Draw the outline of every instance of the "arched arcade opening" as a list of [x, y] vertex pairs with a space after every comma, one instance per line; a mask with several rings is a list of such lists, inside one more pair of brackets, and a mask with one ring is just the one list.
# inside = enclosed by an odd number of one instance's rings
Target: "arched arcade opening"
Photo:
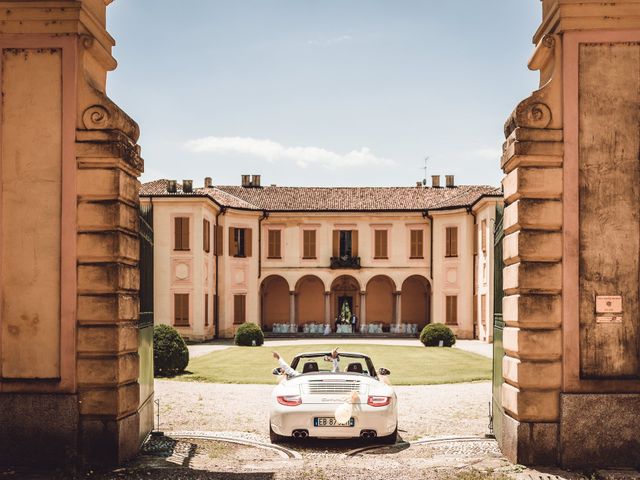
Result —
[[286, 324], [290, 322], [290, 313], [289, 286], [287, 280], [280, 276], [276, 275], [272, 275], [265, 278], [262, 282], [260, 290], [261, 308], [261, 324], [264, 331], [273, 331], [273, 324]]
[[395, 297], [396, 287], [394, 281], [386, 275], [378, 275], [369, 280], [366, 287], [366, 317], [367, 323], [376, 324], [383, 324], [383, 328], [387, 331], [391, 325], [396, 323], [395, 310], [396, 312]]
[[298, 325], [313, 324], [325, 324], [325, 288], [321, 279], [312, 275], [308, 275], [303, 277], [297, 282], [295, 290], [296, 294], [296, 302], [297, 312], [296, 317]]
[[425, 277], [418, 275], [414, 275], [409, 277], [403, 282], [401, 290], [401, 317], [402, 323], [409, 324], [417, 324], [420, 331], [426, 324], [431, 323], [430, 313], [431, 307], [431, 286], [429, 282]]

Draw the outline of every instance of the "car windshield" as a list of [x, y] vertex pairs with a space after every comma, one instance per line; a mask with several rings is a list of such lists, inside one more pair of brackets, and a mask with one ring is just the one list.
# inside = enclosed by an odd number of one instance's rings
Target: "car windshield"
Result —
[[[297, 356], [292, 360], [291, 367], [302, 374], [332, 373], [333, 365], [328, 353], [319, 353], [315, 354], [305, 354]], [[361, 374], [376, 377], [376, 373], [370, 358], [362, 355], [352, 354], [340, 354], [338, 363], [339, 371], [334, 373]]]

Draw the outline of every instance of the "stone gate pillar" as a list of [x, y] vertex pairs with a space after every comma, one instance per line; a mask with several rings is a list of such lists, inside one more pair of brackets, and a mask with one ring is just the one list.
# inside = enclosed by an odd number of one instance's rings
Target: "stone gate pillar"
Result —
[[138, 151], [138, 125], [106, 97], [106, 73], [117, 66], [110, 52], [114, 42], [105, 29], [107, 0], [0, 1], [0, 86], [4, 100], [0, 108], [0, 181], [1, 185], [0, 268], [1, 295], [0, 339], [0, 464], [118, 463], [137, 453], [140, 437], [137, 335], [139, 277], [138, 262], [138, 177], [144, 167]]
[[640, 3], [630, 0], [603, 3], [588, 0], [542, 0], [543, 22], [533, 38], [536, 47], [528, 67], [540, 71], [540, 89], [518, 105], [505, 124], [506, 141], [502, 161], [505, 197], [504, 282], [504, 349], [502, 403], [505, 413], [499, 438], [502, 449], [512, 461], [528, 464], [559, 464], [566, 467], [637, 466], [640, 462], [640, 312], [638, 293], [640, 264]]

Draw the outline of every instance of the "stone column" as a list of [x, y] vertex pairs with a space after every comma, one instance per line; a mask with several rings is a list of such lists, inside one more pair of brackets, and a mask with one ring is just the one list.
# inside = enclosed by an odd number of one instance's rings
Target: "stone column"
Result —
[[395, 323], [397, 326], [401, 325], [402, 321], [401, 312], [401, 292], [399, 291], [394, 293], [395, 297]]
[[138, 245], [138, 179], [143, 167], [137, 142], [139, 127], [106, 96], [106, 74], [117, 66], [110, 52], [114, 42], [105, 30], [107, 0], [55, 0], [51, 2], [5, 1], [0, 16], [3, 26], [0, 41], [3, 95], [1, 136], [2, 231], [12, 233], [3, 237], [3, 279], [10, 279], [15, 261], [22, 261], [21, 290], [13, 291], [3, 282], [0, 387], [0, 463], [34, 463], [41, 465], [58, 463], [117, 464], [137, 454], [140, 442], [147, 432], [140, 431], [138, 368], [138, 294], [139, 290]]
[[[543, 0], [543, 23], [533, 39], [536, 47], [528, 67], [540, 71], [540, 89], [518, 105], [505, 124], [506, 141], [502, 161], [505, 199], [504, 280], [504, 346], [501, 429], [498, 439], [505, 454], [516, 463], [559, 465], [572, 468], [633, 467], [640, 463], [639, 419], [640, 383], [638, 275], [640, 268], [637, 252], [640, 247], [640, 229], [637, 224], [639, 169], [637, 161], [640, 95], [640, 19], [635, 1], [594, 4], [577, 15], [578, 2]], [[605, 418], [617, 422], [614, 429]]]
[[331, 324], [331, 292], [325, 292], [324, 295], [324, 312], [325, 324]]
[[296, 322], [296, 294], [293, 290], [289, 292], [290, 296], [290, 304], [289, 308], [290, 312], [289, 318], [290, 316], [290, 324], [295, 326]]
[[366, 293], [367, 292], [364, 291], [360, 292], [360, 324], [362, 325], [366, 325]]

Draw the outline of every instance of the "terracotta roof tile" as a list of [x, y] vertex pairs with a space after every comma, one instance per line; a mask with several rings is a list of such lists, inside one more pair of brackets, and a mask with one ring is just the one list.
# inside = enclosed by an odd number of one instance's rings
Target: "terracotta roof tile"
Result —
[[500, 189], [491, 186], [473, 185], [462, 185], [450, 188], [394, 187], [276, 187], [272, 186], [262, 187], [218, 186], [207, 188], [196, 188], [192, 194], [184, 194], [179, 184], [177, 193], [171, 194], [166, 191], [168, 180], [157, 180], [142, 185], [141, 196], [150, 196], [181, 195], [188, 196], [208, 196], [221, 205], [231, 208], [276, 211], [393, 211], [450, 209], [470, 206], [484, 196], [502, 197]]

